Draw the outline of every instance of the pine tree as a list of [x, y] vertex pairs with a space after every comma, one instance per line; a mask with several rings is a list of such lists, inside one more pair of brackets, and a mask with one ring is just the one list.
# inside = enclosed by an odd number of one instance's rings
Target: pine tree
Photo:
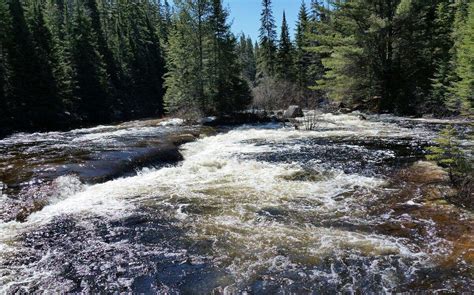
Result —
[[130, 67], [133, 93], [135, 97], [134, 101], [136, 105], [134, 109], [137, 111], [139, 117], [145, 116], [160, 115], [164, 113], [162, 97], [164, 93], [162, 76], [163, 77], [165, 68], [158, 33], [155, 26], [153, 25], [151, 11], [149, 6], [145, 4], [140, 4], [136, 3], [132, 11], [130, 20], [131, 26], [131, 33], [130, 40], [132, 52], [132, 57]]
[[213, 74], [211, 80], [210, 90], [211, 96], [211, 100], [215, 106], [217, 113], [231, 113], [236, 110], [240, 109], [248, 103], [249, 92], [247, 84], [240, 78], [241, 66], [238, 61], [238, 57], [235, 51], [237, 46], [235, 37], [230, 33], [230, 26], [227, 22], [228, 12], [223, 9], [221, 0], [212, 0], [212, 11], [209, 19], [213, 42], [210, 51], [214, 59], [208, 67]]
[[9, 35], [10, 23], [10, 17], [6, 0], [0, 0], [0, 135], [2, 132], [1, 128], [6, 128], [9, 120], [8, 105], [7, 97], [6, 93], [7, 73], [7, 47]]
[[203, 99], [203, 91], [201, 87], [202, 72], [201, 68], [202, 62], [201, 55], [202, 49], [199, 49], [200, 44], [199, 39], [196, 35], [195, 20], [194, 16], [191, 14], [193, 6], [188, 1], [178, 1], [176, 4], [177, 11], [169, 37], [169, 44], [167, 50], [167, 63], [168, 71], [165, 75], [165, 85], [167, 90], [165, 96], [165, 107], [168, 112], [176, 112], [179, 110], [193, 110], [198, 109], [202, 106], [201, 102]]
[[459, 78], [459, 80], [454, 83], [454, 95], [458, 101], [457, 105], [459, 108], [461, 113], [472, 116], [474, 113], [474, 41], [474, 4], [471, 2], [468, 7], [467, 18], [464, 26], [461, 27], [459, 47], [457, 48], [456, 55], [456, 73]]
[[294, 58], [295, 57], [293, 45], [290, 39], [289, 31], [287, 22], [285, 12], [283, 12], [283, 18], [282, 22], [280, 39], [279, 44], [277, 55], [277, 77], [280, 79], [291, 82], [295, 81]]
[[99, 123], [107, 121], [110, 117], [108, 86], [108, 79], [104, 63], [98, 50], [97, 39], [92, 26], [92, 22], [83, 5], [77, 5], [74, 12], [71, 30], [71, 45], [72, 64], [74, 84], [73, 93], [77, 100], [75, 103], [77, 108], [76, 110], [83, 119], [93, 123]]
[[308, 67], [309, 63], [308, 59], [309, 57], [306, 49], [309, 45], [307, 33], [308, 33], [308, 14], [306, 6], [303, 0], [298, 15], [298, 20], [296, 26], [296, 37], [295, 35], [296, 43], [296, 81], [299, 87], [304, 88], [308, 86]]
[[239, 61], [242, 67], [242, 77], [251, 85], [253, 85], [255, 81], [256, 70], [256, 66], [255, 51], [253, 43], [250, 37], [246, 37], [245, 34], [241, 34], [238, 46], [239, 57]]
[[272, 5], [271, 0], [262, 0], [262, 5], [263, 7], [261, 15], [261, 23], [259, 39], [259, 44], [258, 67], [257, 74], [260, 78], [266, 76], [274, 76], [276, 69], [276, 33], [275, 29], [276, 27], [275, 22], [272, 11]]
[[60, 97], [64, 108], [68, 112], [72, 110], [73, 97], [72, 92], [73, 81], [72, 80], [72, 72], [69, 33], [69, 20], [63, 0], [58, 0], [54, 1], [46, 1], [44, 8], [45, 23], [50, 33], [51, 43], [51, 47], [50, 60], [58, 93], [58, 97]]
[[435, 55], [435, 61], [434, 61], [436, 69], [432, 81], [432, 89], [431, 94], [424, 103], [425, 105], [425, 111], [430, 111], [434, 113], [442, 114], [445, 110], [443, 107], [450, 96], [450, 89], [453, 83], [456, 79], [452, 52], [454, 43], [452, 38], [455, 12], [455, 6], [450, 3], [450, 1], [443, 1], [437, 5], [435, 25], [436, 23], [435, 32], [436, 30], [435, 39], [436, 43], [434, 47]]
[[[23, 6], [19, 0], [13, 0], [9, 2], [9, 9], [11, 17], [11, 26], [10, 39], [7, 45], [9, 75], [8, 80], [7, 94], [13, 103], [8, 106], [16, 124], [25, 128], [42, 128], [52, 126], [57, 118], [58, 108], [56, 92], [53, 86], [54, 80], [48, 60], [36, 50], [35, 46], [39, 46], [38, 42], [34, 43], [33, 39], [26, 22]], [[41, 16], [38, 16], [39, 24], [38, 31], [44, 31], [44, 23], [41, 22]]]
[[[119, 69], [112, 53], [107, 42], [104, 31], [102, 27], [101, 13], [100, 12], [96, 0], [85, 0], [85, 6], [89, 13], [91, 24], [96, 40], [98, 53], [100, 54], [103, 60], [107, 74], [109, 78], [112, 83], [111, 88], [117, 88], [121, 85]], [[109, 91], [114, 91], [114, 89], [109, 89]]]

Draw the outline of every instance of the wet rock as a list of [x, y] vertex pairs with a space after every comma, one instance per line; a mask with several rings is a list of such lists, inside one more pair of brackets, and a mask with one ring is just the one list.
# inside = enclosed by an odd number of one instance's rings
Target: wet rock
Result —
[[229, 115], [224, 115], [215, 119], [215, 120], [211, 122], [203, 123], [204, 126], [210, 126], [214, 127], [223, 126], [232, 126], [246, 124], [266, 123], [271, 122], [271, 119], [267, 116], [266, 112], [257, 112], [253, 113], [247, 112], [243, 112], [241, 113], [237, 113]]
[[21, 209], [17, 214], [15, 219], [19, 222], [25, 222], [29, 215], [30, 215], [35, 212], [42, 210], [48, 203], [46, 200], [36, 200], [22, 208]]
[[348, 108], [340, 108], [338, 111], [338, 113], [344, 114], [348, 114], [352, 112], [352, 110]]
[[196, 137], [192, 134], [177, 134], [179, 135], [175, 135], [171, 136], [169, 140], [175, 145], [178, 146], [182, 145], [186, 143], [192, 142], [196, 140]]
[[326, 178], [324, 174], [314, 170], [310, 170], [306, 171], [298, 171], [289, 175], [282, 176], [282, 179], [289, 181], [304, 181], [315, 182], [322, 181]]
[[287, 110], [284, 112], [283, 117], [289, 119], [291, 118], [304, 117], [304, 114], [302, 110], [299, 106], [295, 105], [290, 105]]
[[442, 183], [448, 181], [449, 177], [447, 172], [433, 162], [421, 161], [417, 161], [419, 162], [414, 163], [411, 167], [401, 172], [401, 176], [405, 181], [409, 181], [415, 183], [423, 184], [438, 183]]

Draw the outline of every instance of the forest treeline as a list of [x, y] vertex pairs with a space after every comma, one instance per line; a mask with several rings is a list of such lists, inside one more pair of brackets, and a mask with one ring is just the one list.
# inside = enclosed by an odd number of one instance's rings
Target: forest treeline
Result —
[[437, 115], [472, 115], [474, 103], [474, 0], [336, 0], [323, 3], [313, 0], [309, 8], [302, 2], [294, 42], [289, 41], [288, 27], [284, 15], [279, 39], [271, 10], [271, 0], [263, 0], [262, 25], [260, 36], [257, 77], [261, 80], [254, 92], [255, 98], [260, 105], [274, 105], [283, 100], [284, 105], [289, 97], [301, 105], [327, 100], [338, 102], [342, 105], [354, 109], [410, 115], [432, 114]]
[[220, 0], [176, 0], [172, 3], [158, 0], [0, 0], [0, 129], [21, 130], [62, 128], [163, 115], [167, 112], [197, 116], [230, 113], [252, 105], [268, 109], [282, 108], [294, 103], [311, 108], [326, 102], [337, 102], [354, 109], [403, 114], [433, 114], [437, 115], [472, 114], [474, 90], [474, 5], [472, 0], [336, 0], [324, 3], [314, 0], [308, 6], [302, 1], [294, 35], [290, 31], [285, 15], [278, 33], [270, 0], [262, 0], [261, 25], [259, 40], [252, 40], [243, 34], [236, 36], [230, 31], [229, 12]]

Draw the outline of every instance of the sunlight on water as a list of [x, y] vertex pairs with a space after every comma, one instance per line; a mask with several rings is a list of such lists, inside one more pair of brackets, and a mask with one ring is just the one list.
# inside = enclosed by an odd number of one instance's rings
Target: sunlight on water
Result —
[[[428, 254], [406, 238], [394, 237], [337, 225], [348, 223], [358, 226], [372, 226], [378, 217], [369, 217], [366, 212], [373, 202], [378, 201], [386, 184], [385, 176], [375, 173], [371, 175], [347, 172], [311, 158], [281, 161], [259, 160], [259, 156], [266, 154], [284, 155], [316, 147], [309, 140], [347, 138], [365, 139], [402, 138], [431, 134], [423, 130], [404, 128], [392, 123], [360, 120], [356, 115], [326, 115], [322, 116], [318, 131], [300, 131], [269, 125], [265, 128], [246, 126], [187, 144], [181, 148], [185, 159], [181, 164], [158, 169], [143, 168], [134, 176], [92, 185], [84, 185], [73, 176], [64, 176], [55, 180], [55, 192], [49, 204], [41, 210], [30, 215], [24, 223], [13, 221], [0, 224], [0, 292], [7, 292], [16, 285], [26, 286], [26, 290], [39, 282], [50, 281], [52, 290], [67, 290], [67, 284], [53, 278], [59, 274], [42, 265], [48, 264], [48, 255], [28, 266], [9, 267], [7, 262], [14, 253], [28, 252], [19, 240], [22, 234], [34, 231], [55, 222], [57, 217], [70, 216], [86, 228], [94, 228], [97, 218], [106, 223], [116, 222], [152, 208], [156, 214], [166, 216], [174, 227], [183, 230], [181, 238], [194, 247], [196, 252], [230, 275], [237, 290], [256, 281], [276, 280], [281, 286], [289, 282], [279, 280], [283, 277], [313, 285], [322, 281], [332, 290], [350, 291], [363, 285], [365, 279], [370, 285], [367, 290], [387, 290], [410, 279], [417, 270], [433, 263]], [[122, 136], [123, 130], [108, 130], [104, 133], [86, 133], [74, 140], [101, 140]], [[378, 150], [371, 156], [383, 160], [396, 158], [392, 150]], [[366, 154], [372, 151], [354, 143], [335, 146]], [[132, 241], [123, 241], [118, 247], [136, 249]]]

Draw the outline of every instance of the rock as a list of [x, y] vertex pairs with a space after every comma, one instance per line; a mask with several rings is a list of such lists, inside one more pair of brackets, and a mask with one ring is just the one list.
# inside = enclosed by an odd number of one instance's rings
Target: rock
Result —
[[367, 120], [367, 119], [364, 115], [360, 114], [359, 113], [358, 118], [361, 120]]
[[420, 161], [415, 163], [409, 168], [402, 172], [402, 178], [407, 181], [409, 181], [413, 183], [424, 184], [440, 183], [447, 182], [449, 179], [447, 172], [443, 170], [443, 169], [432, 162]]
[[179, 134], [170, 137], [170, 141], [175, 145], [178, 146], [182, 145], [186, 143], [192, 142], [196, 140], [196, 138], [194, 135], [190, 134]]
[[352, 112], [351, 109], [347, 108], [340, 108], [338, 111], [339, 113], [344, 114], [348, 114]]
[[291, 118], [304, 117], [304, 114], [302, 110], [299, 106], [295, 105], [291, 105], [293, 106], [289, 106], [289, 107], [285, 112], [283, 116], [285, 117], [283, 118]]

